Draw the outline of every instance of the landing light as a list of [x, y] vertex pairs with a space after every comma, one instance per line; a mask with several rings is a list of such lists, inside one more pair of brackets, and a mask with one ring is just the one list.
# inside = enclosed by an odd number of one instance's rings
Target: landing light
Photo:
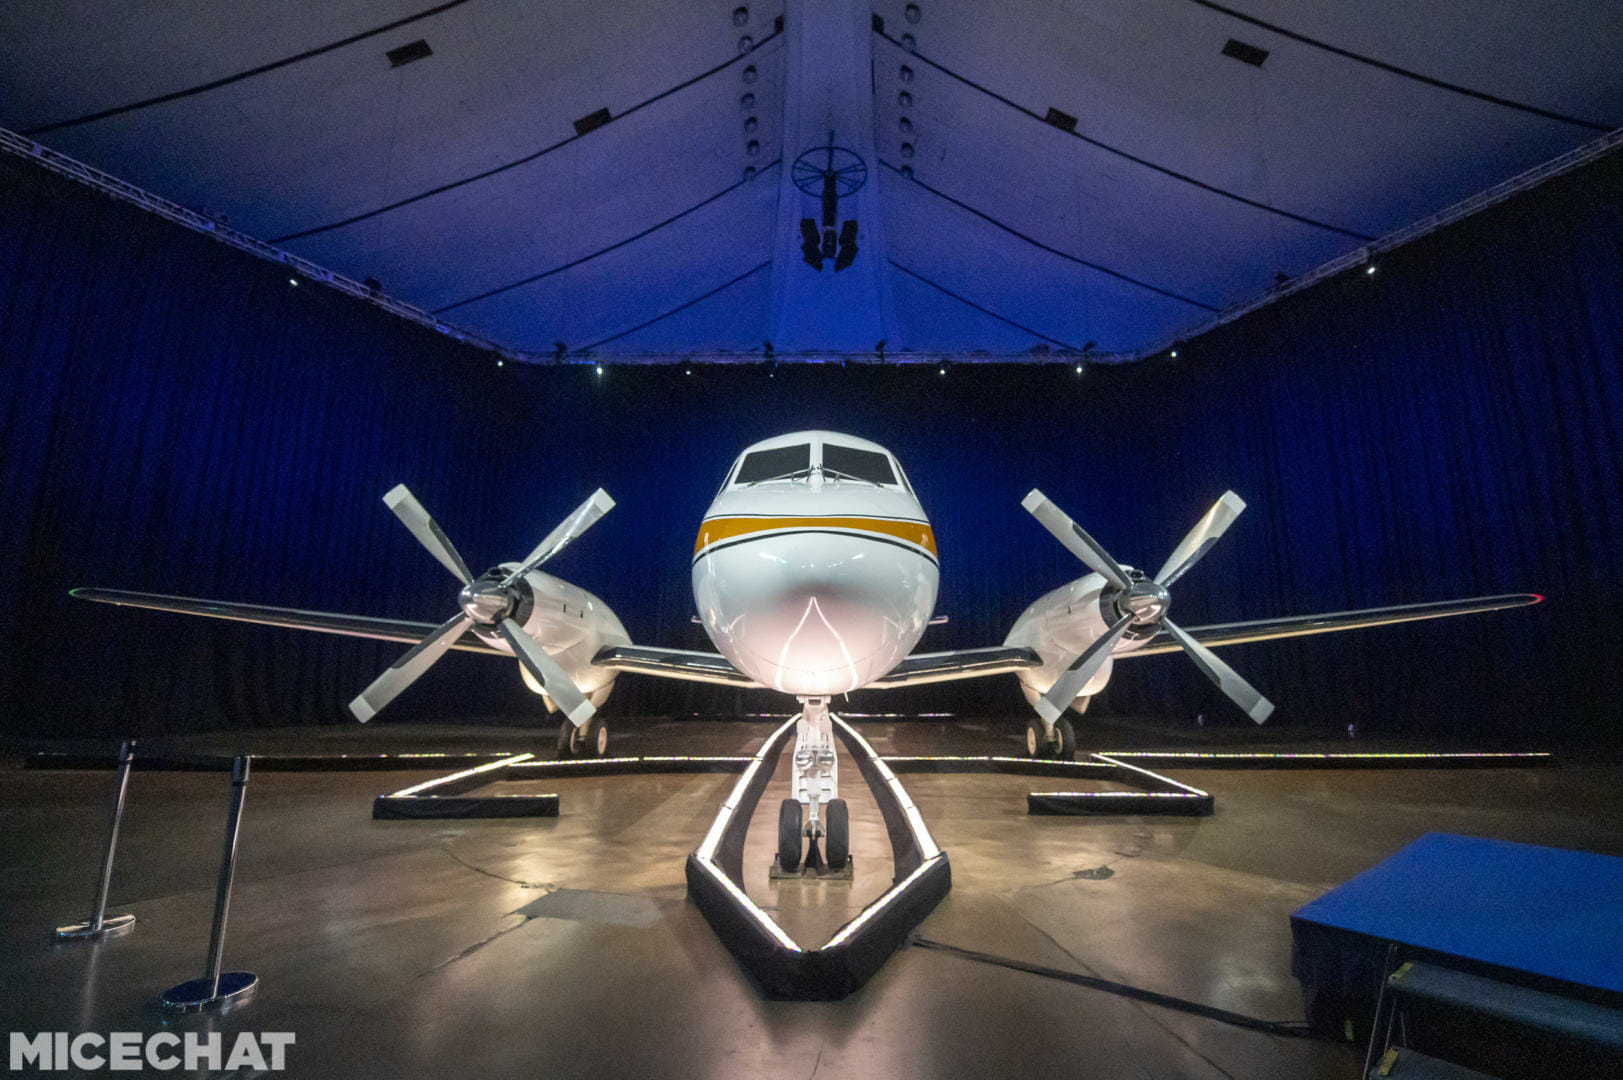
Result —
[[1366, 275], [1373, 275], [1376, 271], [1376, 267], [1373, 265], [1369, 265], [1371, 266], [1366, 267]]
[[604, 371], [602, 365], [597, 365], [595, 369], [597, 375], [599, 376], [603, 375]]

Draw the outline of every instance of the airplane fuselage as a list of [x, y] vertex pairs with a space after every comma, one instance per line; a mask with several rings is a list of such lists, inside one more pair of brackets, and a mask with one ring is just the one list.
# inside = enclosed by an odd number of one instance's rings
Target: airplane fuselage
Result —
[[761, 685], [803, 697], [826, 697], [859, 688], [885, 675], [914, 649], [930, 619], [938, 592], [938, 563], [931, 525], [895, 459], [876, 443], [830, 432], [810, 431], [781, 436], [750, 446], [737, 460], [699, 527], [691, 578], [700, 619], [719, 653]]

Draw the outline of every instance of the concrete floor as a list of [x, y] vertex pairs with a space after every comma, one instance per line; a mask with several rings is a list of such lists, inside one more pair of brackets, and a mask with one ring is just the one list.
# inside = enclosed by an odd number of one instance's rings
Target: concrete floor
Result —
[[[14, 758], [0, 765], [0, 1021], [6, 1030], [291, 1030], [290, 1076], [1049, 1077], [1354, 1077], [1361, 1055], [1352, 1048], [1264, 1034], [926, 947], [905, 947], [856, 995], [835, 1004], [764, 1001], [684, 895], [683, 866], [734, 780], [728, 774], [587, 779], [517, 785], [561, 794], [562, 817], [538, 821], [372, 822], [370, 799], [429, 773], [257, 773], [250, 786], [225, 964], [261, 975], [258, 997], [226, 1017], [163, 1019], [155, 1007], [163, 988], [201, 973], [228, 785], [221, 775], [137, 771], [133, 778], [110, 910], [137, 914], [132, 934], [97, 945], [51, 943], [50, 928], [83, 916], [94, 886], [110, 773], [19, 769]], [[1108, 979], [1269, 1020], [1300, 1020], [1302, 1004], [1288, 969], [1288, 912], [1427, 831], [1453, 831], [1623, 855], [1623, 796], [1614, 765], [1521, 770], [1277, 772], [1178, 773], [1217, 796], [1212, 818], [1029, 818], [1023, 794], [1041, 782], [1014, 776], [912, 775], [903, 780], [953, 865], [954, 890], [918, 930], [926, 940]], [[851, 885], [767, 882], [783, 771], [761, 803], [746, 851], [746, 886], [803, 944], [816, 945], [890, 882], [889, 850], [877, 811], [854, 768], [844, 763], [857, 873]], [[859, 722], [880, 752], [1011, 752], [1019, 725]], [[771, 728], [767, 723], [661, 722], [618, 735], [617, 753], [748, 753]], [[389, 745], [551, 748], [550, 731], [412, 732], [381, 726], [363, 736]], [[360, 735], [258, 736], [255, 749], [355, 748]]]

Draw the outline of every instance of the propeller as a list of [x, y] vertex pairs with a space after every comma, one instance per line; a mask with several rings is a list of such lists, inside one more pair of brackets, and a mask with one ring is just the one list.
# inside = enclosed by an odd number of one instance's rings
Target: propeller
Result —
[[1153, 579], [1146, 580], [1141, 573], [1122, 568], [1093, 538], [1041, 492], [1034, 488], [1022, 502], [1023, 507], [1088, 567], [1101, 575], [1111, 588], [1101, 598], [1101, 611], [1112, 603], [1118, 619], [1073, 662], [1035, 706], [1047, 722], [1054, 723], [1111, 656], [1115, 643], [1131, 629], [1154, 627], [1165, 630], [1208, 678], [1257, 723], [1265, 722], [1275, 706], [1215, 654], [1166, 617], [1170, 598], [1167, 590], [1205, 555], [1245, 508], [1245, 503], [1233, 491], [1225, 492], [1176, 547]]
[[494, 570], [475, 578], [450, 540], [403, 483], [388, 491], [383, 500], [415, 538], [464, 585], [457, 598], [462, 610], [405, 653], [349, 704], [352, 712], [362, 723], [367, 722], [434, 664], [471, 627], [485, 637], [498, 636], [512, 647], [514, 654], [565, 716], [577, 726], [585, 723], [596, 710], [563, 669], [512, 616], [521, 598], [515, 585], [527, 573], [547, 562], [599, 520], [615, 502], [600, 488], [545, 537], [517, 568], [509, 572]]

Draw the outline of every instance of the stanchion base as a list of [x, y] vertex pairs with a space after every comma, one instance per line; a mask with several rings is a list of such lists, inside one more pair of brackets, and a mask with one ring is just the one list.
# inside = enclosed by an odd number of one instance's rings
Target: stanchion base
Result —
[[104, 917], [100, 927], [95, 927], [93, 923], [87, 922], [58, 927], [53, 934], [57, 940], [76, 940], [95, 939], [122, 935], [132, 929], [136, 916], [129, 914]]
[[258, 977], [250, 972], [221, 972], [216, 991], [211, 997], [211, 982], [206, 978], [190, 980], [171, 988], [164, 993], [161, 1006], [167, 1012], [188, 1013], [225, 1010], [245, 1002], [253, 995], [258, 983]]

